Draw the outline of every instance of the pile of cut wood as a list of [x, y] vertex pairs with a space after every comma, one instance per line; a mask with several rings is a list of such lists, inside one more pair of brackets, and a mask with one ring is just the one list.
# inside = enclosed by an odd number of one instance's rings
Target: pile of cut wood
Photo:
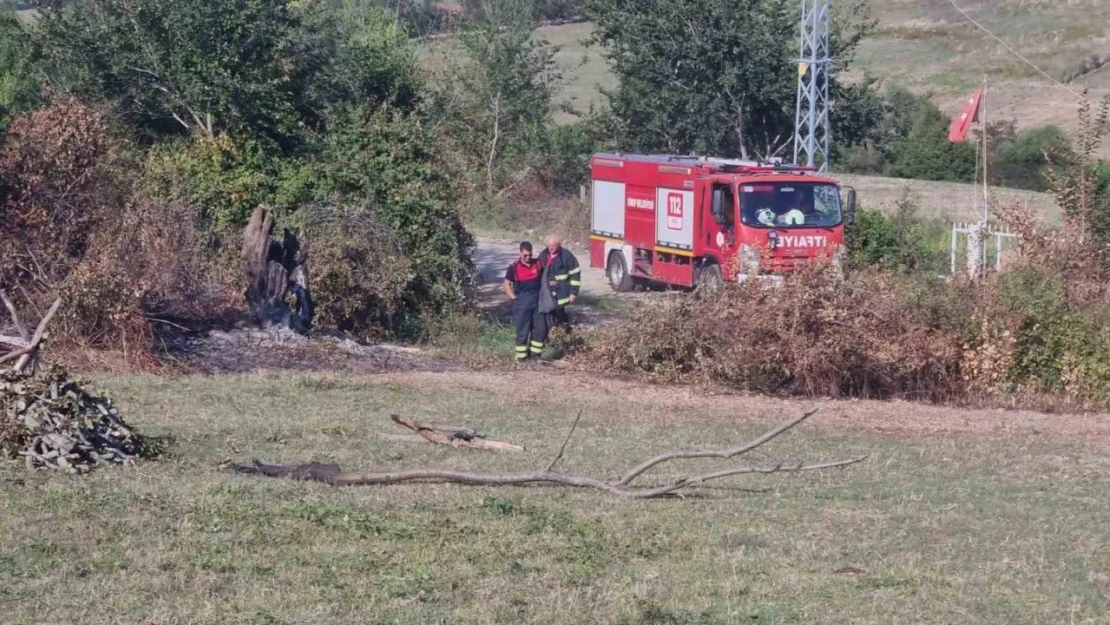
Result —
[[24, 457], [29, 469], [51, 468], [67, 470], [73, 473], [84, 473], [99, 465], [129, 463], [137, 458], [157, 455], [161, 452], [162, 440], [141, 437], [125, 423], [109, 399], [88, 391], [83, 382], [72, 379], [62, 367], [41, 365], [41, 349], [46, 337], [45, 327], [60, 307], [62, 301], [56, 300], [33, 334], [26, 329], [6, 292], [0, 288], [0, 298], [8, 309], [19, 337], [0, 336], [0, 342], [16, 348], [8, 353], [0, 353], [0, 364], [15, 363], [0, 369], [0, 456]]
[[98, 465], [130, 463], [138, 457], [148, 455], [152, 446], [125, 423], [108, 398], [92, 394], [77, 381], [70, 379], [63, 368], [47, 367], [35, 375], [20, 374], [13, 371], [0, 371], [0, 448], [7, 456], [23, 456], [30, 469], [46, 468], [67, 470], [73, 473], [87, 472]]

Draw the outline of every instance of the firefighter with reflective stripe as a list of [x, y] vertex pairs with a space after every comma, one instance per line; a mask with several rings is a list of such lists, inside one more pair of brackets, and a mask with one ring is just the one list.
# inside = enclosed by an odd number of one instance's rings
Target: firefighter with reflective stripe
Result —
[[519, 245], [520, 257], [507, 268], [503, 287], [505, 292], [512, 301], [512, 320], [516, 333], [515, 348], [515, 356], [518, 361], [525, 360], [530, 355], [538, 357], [542, 353], [546, 336], [546, 316], [538, 311], [540, 298], [543, 287], [543, 265], [533, 257], [533, 249], [530, 242], [526, 241]]
[[569, 324], [569, 319], [565, 306], [575, 303], [581, 286], [581, 268], [575, 256], [568, 250], [562, 247], [562, 240], [557, 235], [549, 235], [546, 239], [546, 248], [541, 252], [539, 260], [544, 266], [547, 285], [555, 301], [554, 310], [548, 311], [548, 329], [556, 325]]

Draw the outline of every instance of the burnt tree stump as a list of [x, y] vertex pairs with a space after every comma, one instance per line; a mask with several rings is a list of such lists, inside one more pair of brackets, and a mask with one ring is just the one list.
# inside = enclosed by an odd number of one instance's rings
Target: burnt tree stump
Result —
[[303, 233], [284, 227], [281, 242], [271, 236], [276, 225], [273, 215], [263, 207], [258, 207], [254, 211], [245, 231], [241, 256], [247, 281], [246, 298], [251, 312], [263, 327], [283, 326], [301, 334], [307, 333], [312, 324], [313, 308], [307, 277], [308, 244]]

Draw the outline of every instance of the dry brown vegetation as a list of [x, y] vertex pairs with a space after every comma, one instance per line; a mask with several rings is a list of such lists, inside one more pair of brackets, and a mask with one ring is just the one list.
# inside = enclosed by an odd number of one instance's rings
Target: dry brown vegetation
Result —
[[122, 351], [132, 362], [154, 365], [149, 353], [154, 324], [164, 317], [211, 315], [233, 296], [235, 280], [210, 261], [208, 248], [194, 227], [194, 208], [181, 201], [157, 199], [143, 188], [140, 165], [124, 140], [113, 133], [104, 112], [70, 98], [58, 99], [12, 121], [0, 150], [0, 176], [7, 184], [7, 195], [0, 209], [0, 281], [10, 289], [18, 308], [25, 312], [41, 311], [57, 295], [66, 302], [53, 329], [55, 344]]
[[755, 391], [837, 397], [901, 398], [957, 403], [992, 399], [1011, 405], [1019, 395], [1057, 394], [1064, 403], [1105, 405], [1110, 396], [1110, 379], [1105, 362], [1106, 333], [1100, 324], [1109, 303], [1103, 281], [1062, 279], [1055, 266], [1014, 270], [979, 282], [915, 279], [869, 271], [857, 272], [842, 280], [832, 272], [815, 269], [789, 278], [778, 288], [755, 282], [728, 288], [713, 297], [650, 300], [634, 312], [630, 321], [599, 330], [579, 360], [588, 366], [644, 374], [659, 380], [706, 382]]
[[912, 284], [890, 275], [863, 272], [843, 282], [832, 272], [815, 269], [791, 278], [778, 288], [753, 281], [706, 297], [651, 301], [633, 314], [632, 322], [601, 331], [586, 353], [589, 359], [623, 371], [641, 371], [665, 380], [696, 379], [767, 392], [786, 391], [825, 396], [902, 397], [943, 400], [963, 391], [959, 373], [962, 354], [960, 336], [931, 322], [931, 310], [912, 306], [915, 295]]

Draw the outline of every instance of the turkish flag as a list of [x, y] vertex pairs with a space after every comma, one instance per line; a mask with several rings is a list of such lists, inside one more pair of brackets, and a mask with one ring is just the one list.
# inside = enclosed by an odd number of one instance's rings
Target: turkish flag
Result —
[[965, 140], [970, 129], [973, 123], [978, 120], [980, 101], [982, 93], [982, 87], [980, 87], [968, 101], [958, 117], [954, 118], [950, 126], [948, 138], [950, 142], [961, 142]]

